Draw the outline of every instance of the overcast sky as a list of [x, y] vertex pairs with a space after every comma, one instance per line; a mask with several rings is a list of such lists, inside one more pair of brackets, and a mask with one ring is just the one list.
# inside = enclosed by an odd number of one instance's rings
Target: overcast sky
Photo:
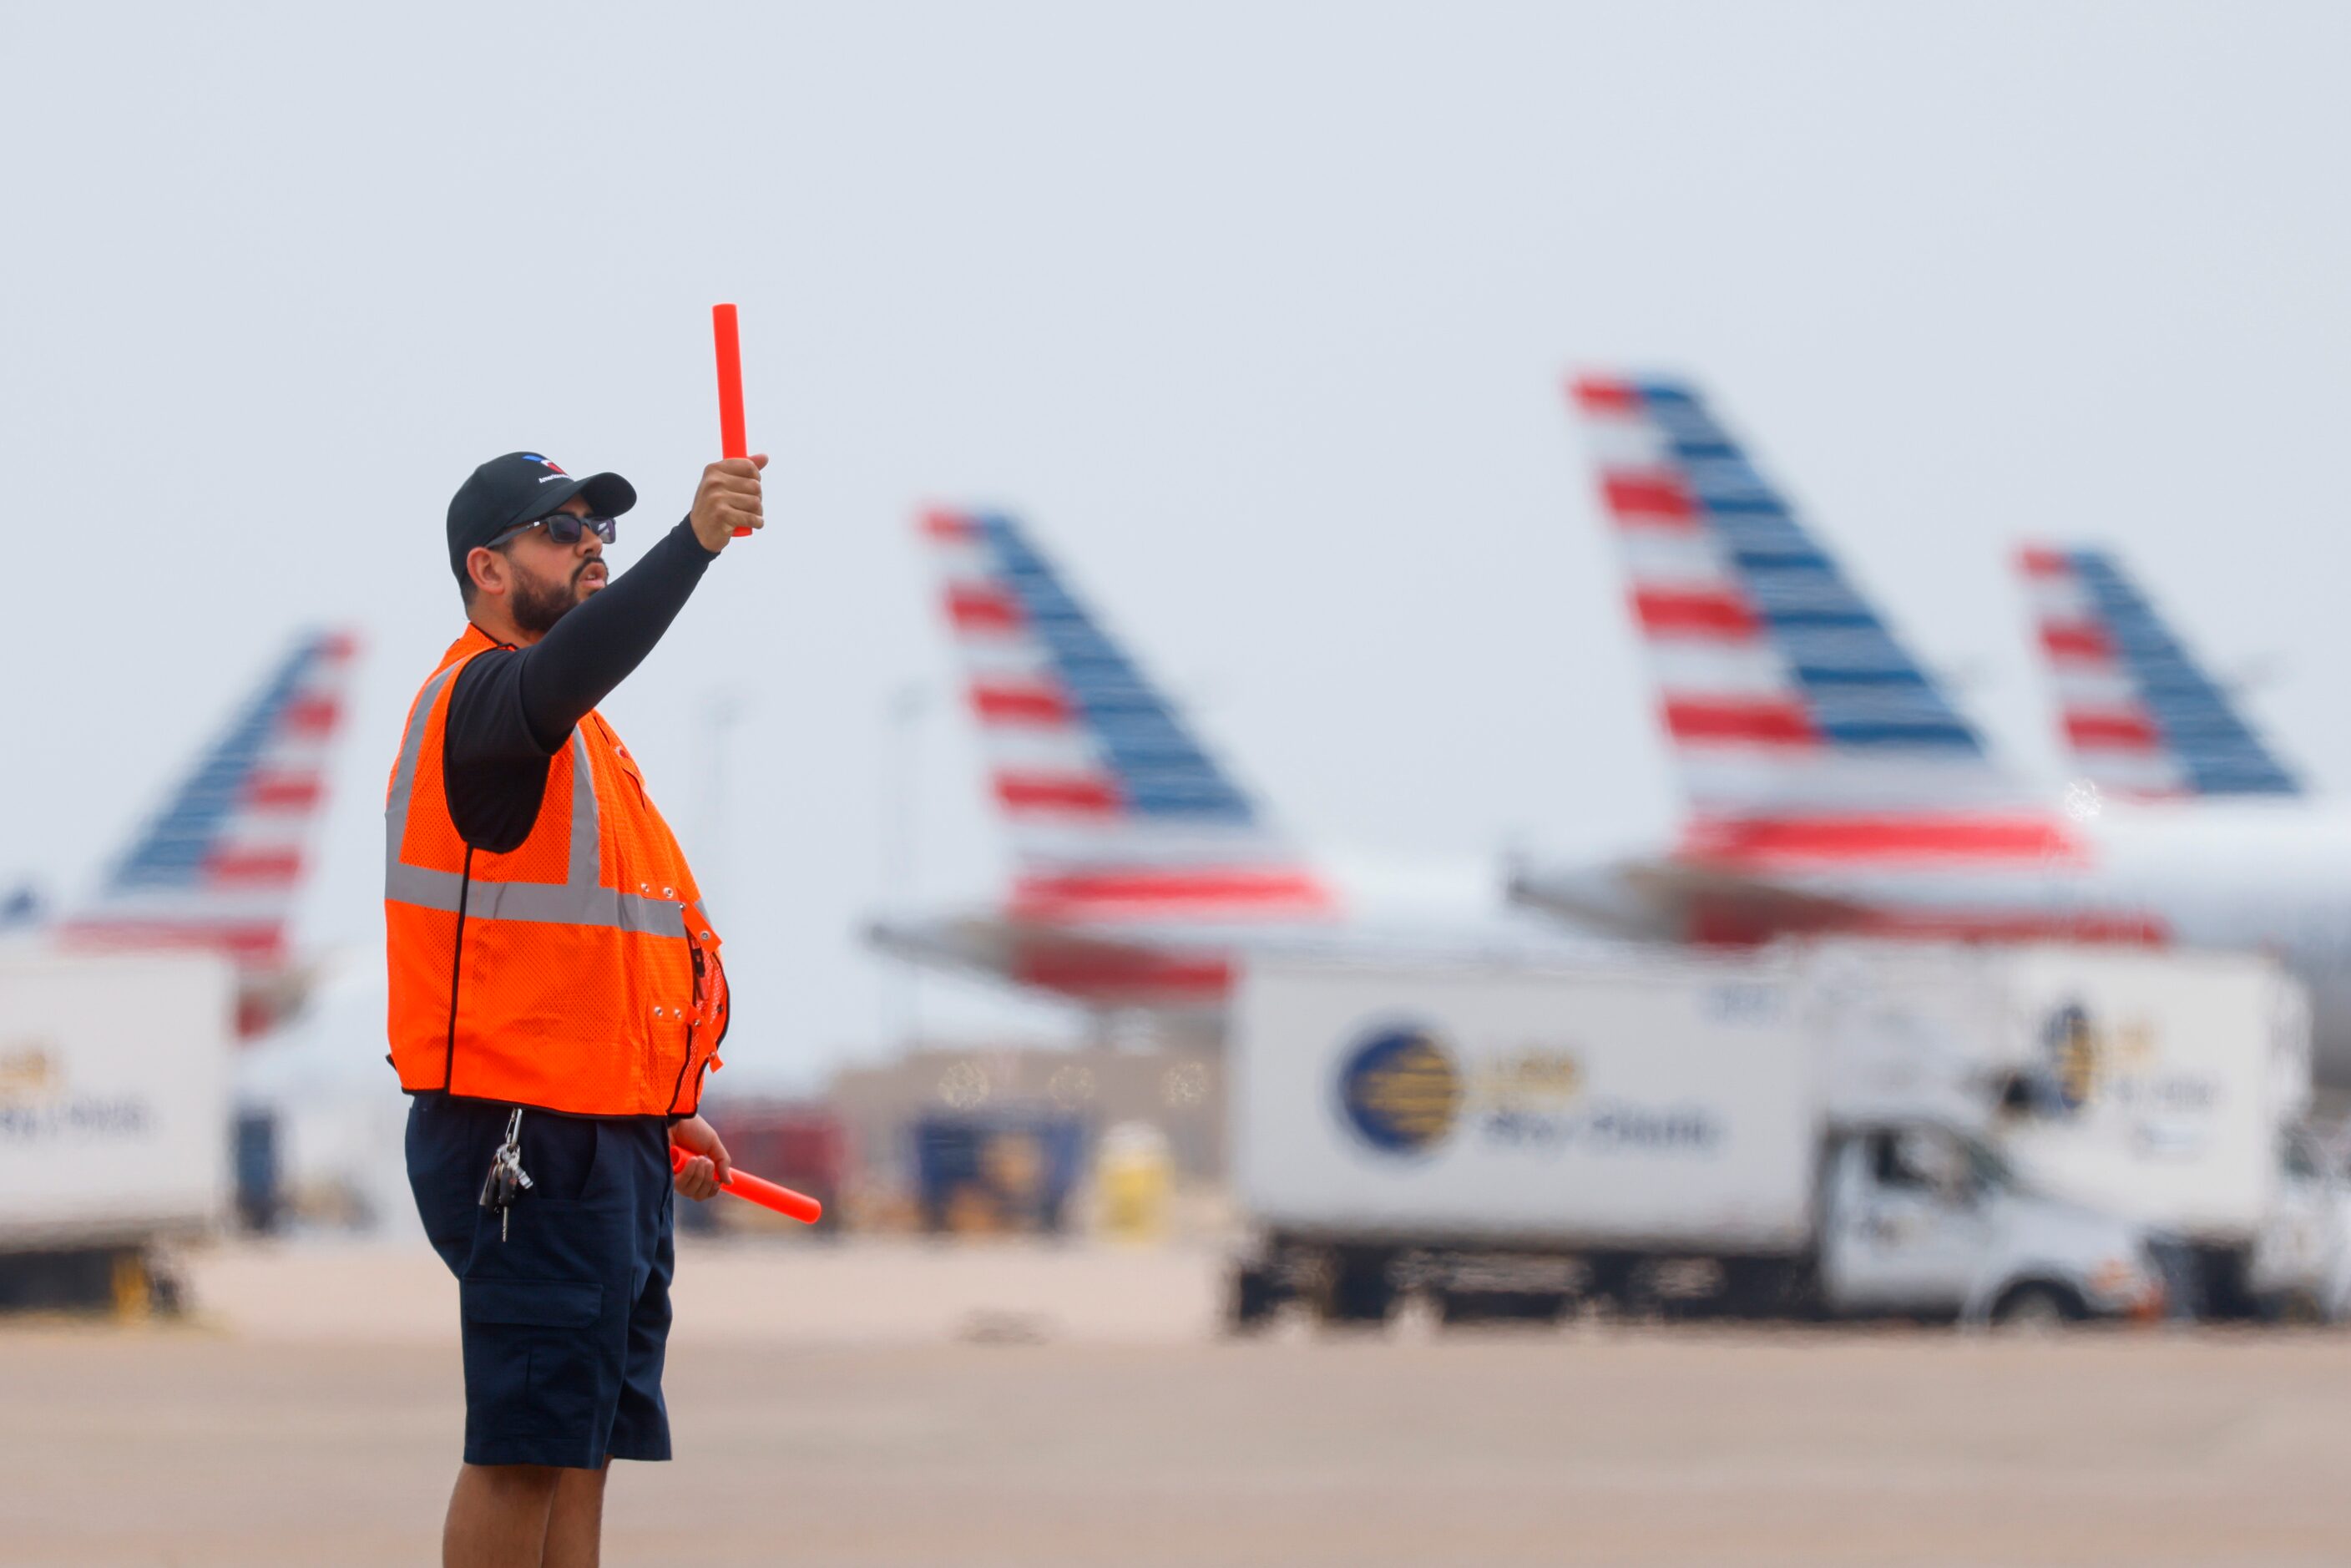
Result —
[[[706, 307], [740, 301], [753, 443], [771, 452], [768, 533], [728, 550], [648, 664], [608, 705], [717, 899], [745, 1014], [729, 1067], [799, 1081], [878, 1046], [889, 1002], [854, 927], [884, 902], [893, 693], [936, 694], [916, 730], [916, 894], [928, 905], [984, 903], [1006, 874], [911, 516], [930, 498], [1014, 508], [1196, 716], [1209, 738], [1309, 841], [1405, 855], [1492, 858], [1511, 841], [1576, 850], [1665, 832], [1677, 805], [1560, 377], [1575, 365], [1658, 367], [1698, 376], [1853, 570], [2022, 768], [2051, 774], [2050, 721], [2006, 557], [2020, 538], [2087, 536], [2118, 545], [2223, 674], [2265, 671], [2254, 708], [2322, 785], [2351, 776], [2337, 690], [2351, 656], [2340, 436], [2351, 411], [2350, 14], [2321, 5], [1033, 5], [11, 8], [0, 12], [0, 429], [11, 515], [0, 870], [77, 895], [299, 622], [353, 623], [368, 645], [305, 938], [366, 953], [380, 943], [381, 794], [404, 705], [462, 623], [440, 531], [448, 495], [482, 457], [524, 446], [638, 485], [617, 562], [680, 515], [716, 444]], [[947, 982], [925, 988], [924, 1018], [945, 1033], [1069, 1026]], [[737, 702], [720, 809], [703, 794], [708, 711]]]

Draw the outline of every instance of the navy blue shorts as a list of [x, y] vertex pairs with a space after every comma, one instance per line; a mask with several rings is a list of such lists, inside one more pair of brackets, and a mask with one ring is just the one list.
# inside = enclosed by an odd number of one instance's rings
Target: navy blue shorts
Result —
[[413, 1096], [406, 1133], [407, 1168], [426, 1235], [459, 1281], [466, 1406], [465, 1462], [600, 1469], [608, 1458], [666, 1461], [672, 1451], [661, 1380], [671, 1313], [674, 1189], [666, 1125], [660, 1118], [594, 1119], [526, 1110], [520, 1129], [521, 1165], [535, 1184], [514, 1203], [503, 1240], [498, 1215], [478, 1204], [494, 1150], [502, 1140], [511, 1107], [427, 1092]]

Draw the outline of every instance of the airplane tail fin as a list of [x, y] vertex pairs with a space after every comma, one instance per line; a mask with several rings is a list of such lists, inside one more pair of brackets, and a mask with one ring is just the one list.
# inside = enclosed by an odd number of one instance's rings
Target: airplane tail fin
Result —
[[191, 948], [220, 952], [236, 963], [246, 1003], [246, 1029], [252, 1033], [283, 1005], [289, 966], [286, 928], [305, 872], [308, 844], [322, 812], [328, 755], [340, 719], [357, 641], [347, 632], [304, 632], [110, 867], [95, 894], [59, 923], [58, 938], [68, 946], [88, 949]]
[[1690, 804], [1693, 842], [1810, 844], [1831, 858], [1888, 852], [1894, 844], [1963, 857], [2043, 843], [2043, 813], [2019, 818], [2026, 794], [1991, 755], [1984, 741], [1690, 386], [1671, 380], [1584, 376], [1570, 391], [1592, 434], [1604, 505], [1623, 549], [1633, 612], [1646, 645], [1666, 727]]
[[2301, 794], [2303, 787], [2243, 717], [2223, 688], [2211, 680], [2108, 550], [2029, 546], [2018, 551], [2017, 565], [2031, 598], [2041, 648], [2060, 707], [2063, 737], [2072, 768], [2107, 794], [2142, 798]]
[[965, 667], [968, 698], [982, 732], [995, 800], [1010, 830], [1019, 875], [1009, 914], [1036, 921], [1244, 922], [1321, 917], [1334, 911], [1329, 889], [1249, 795], [1197, 741], [1177, 710], [1076, 598], [1012, 517], [994, 513], [936, 509], [921, 521], [943, 572], [948, 619]]

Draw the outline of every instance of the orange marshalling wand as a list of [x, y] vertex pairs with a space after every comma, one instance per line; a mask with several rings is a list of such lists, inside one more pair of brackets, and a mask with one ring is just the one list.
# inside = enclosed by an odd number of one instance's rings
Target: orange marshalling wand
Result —
[[[727, 1193], [805, 1223], [814, 1224], [821, 1218], [822, 1207], [814, 1197], [736, 1169], [722, 1185]], [[684, 1149], [673, 1144], [671, 1149], [673, 1172], [681, 1171], [692, 1155]]]
[[[722, 459], [748, 457], [744, 411], [737, 312], [734, 303], [714, 304], [712, 314], [716, 365]], [[747, 537], [753, 530], [738, 527], [732, 531], [736, 537]]]

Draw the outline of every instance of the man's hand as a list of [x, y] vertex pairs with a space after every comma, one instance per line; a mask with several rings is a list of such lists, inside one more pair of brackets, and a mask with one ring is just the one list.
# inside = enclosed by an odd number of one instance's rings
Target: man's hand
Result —
[[768, 463], [767, 455], [754, 455], [748, 457], [726, 459], [705, 466], [690, 515], [690, 522], [703, 549], [714, 554], [723, 549], [738, 527], [757, 529], [764, 526], [759, 473]]
[[697, 1115], [675, 1124], [668, 1129], [671, 1142], [694, 1155], [675, 1173], [674, 1181], [677, 1192], [698, 1202], [716, 1196], [732, 1171], [731, 1161], [722, 1142], [708, 1123]]

